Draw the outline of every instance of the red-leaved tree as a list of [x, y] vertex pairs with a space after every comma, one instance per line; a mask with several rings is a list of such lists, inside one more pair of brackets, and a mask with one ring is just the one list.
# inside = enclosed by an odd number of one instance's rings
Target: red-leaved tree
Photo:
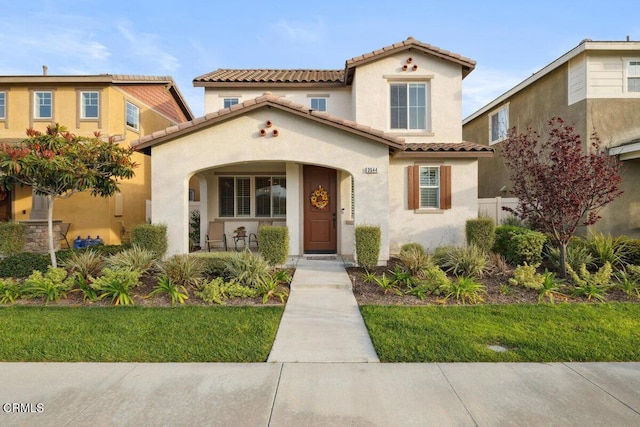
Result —
[[523, 134], [518, 134], [515, 128], [511, 129], [503, 148], [503, 155], [505, 164], [509, 170], [514, 194], [518, 199], [518, 205], [516, 209], [505, 208], [518, 217], [532, 224], [539, 230], [549, 234], [560, 250], [561, 277], [566, 277], [566, 252], [569, 241], [575, 234], [577, 227], [581, 225], [592, 225], [601, 217], [597, 214], [603, 207], [621, 195], [620, 163], [613, 157], [608, 155], [602, 147], [601, 141], [595, 133], [591, 136], [589, 144], [584, 144], [572, 126], [567, 125], [562, 118], [553, 118], [548, 122], [549, 126], [548, 137], [544, 138], [530, 128]]

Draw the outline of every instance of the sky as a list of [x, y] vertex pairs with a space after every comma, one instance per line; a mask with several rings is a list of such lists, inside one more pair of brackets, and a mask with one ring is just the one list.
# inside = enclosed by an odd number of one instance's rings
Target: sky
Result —
[[50, 0], [0, 0], [0, 75], [40, 75], [45, 64], [50, 75], [124, 74], [172, 76], [196, 117], [204, 114], [204, 89], [192, 87], [193, 78], [220, 68], [288, 68], [343, 69], [347, 59], [402, 41], [410, 37], [476, 60], [476, 68], [463, 82], [463, 117], [467, 116], [588, 38], [594, 40], [640, 40], [637, 0], [579, 1], [559, 0], [515, 1], [481, 0], [417, 1], [245, 1]]

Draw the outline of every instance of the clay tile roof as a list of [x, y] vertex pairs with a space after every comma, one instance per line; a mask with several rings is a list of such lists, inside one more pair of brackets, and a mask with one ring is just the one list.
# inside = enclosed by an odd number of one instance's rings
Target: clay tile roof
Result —
[[307, 107], [273, 95], [269, 91], [261, 96], [235, 105], [229, 108], [223, 109], [175, 126], [159, 131], [141, 138], [130, 144], [138, 150], [142, 150], [157, 144], [169, 141], [175, 137], [195, 131], [221, 121], [267, 105], [301, 116], [372, 139], [396, 149], [404, 149], [404, 138], [388, 134], [376, 129], [326, 113], [311, 110]]
[[175, 123], [185, 122], [192, 118], [192, 114], [186, 105], [181, 106], [174, 96], [171, 92], [170, 88], [161, 82], [158, 84], [146, 84], [142, 85], [130, 84], [117, 84], [120, 89], [143, 102], [153, 109], [163, 114]]
[[205, 74], [194, 79], [194, 86], [198, 83], [301, 83], [343, 83], [344, 70], [324, 70], [302, 69], [219, 69], [209, 73]]
[[491, 153], [495, 152], [494, 151], [493, 147], [469, 142], [463, 142], [459, 143], [408, 143], [403, 146], [402, 151], [407, 152], [447, 152], [451, 153], [460, 152]]
[[346, 65], [347, 70], [351, 69], [357, 66], [400, 51], [413, 48], [432, 55], [460, 64], [463, 68], [463, 77], [465, 77], [475, 68], [476, 62], [469, 58], [463, 56], [437, 47], [417, 40], [409, 36], [406, 40], [382, 48], [347, 60]]

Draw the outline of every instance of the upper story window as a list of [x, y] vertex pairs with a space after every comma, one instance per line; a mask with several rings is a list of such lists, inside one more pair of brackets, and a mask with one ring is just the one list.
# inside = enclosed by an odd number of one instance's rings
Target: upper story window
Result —
[[139, 108], [130, 102], [126, 101], [126, 125], [138, 131], [140, 127], [139, 116]]
[[6, 92], [2, 91], [0, 91], [0, 119], [6, 119]]
[[627, 62], [627, 92], [640, 92], [640, 59], [632, 59]]
[[494, 144], [498, 142], [503, 141], [507, 136], [509, 125], [509, 106], [505, 105], [498, 110], [493, 112], [489, 116], [489, 140], [490, 144]]
[[326, 112], [327, 110], [327, 99], [325, 98], [311, 98], [310, 101], [310, 108], [317, 111]]
[[223, 104], [224, 102], [224, 108], [230, 108], [230, 107], [239, 103], [239, 98], [224, 98]]
[[51, 91], [35, 91], [34, 94], [34, 113], [33, 117], [37, 119], [52, 119], [52, 103], [53, 95]]
[[392, 83], [390, 86], [390, 113], [391, 117], [390, 124], [391, 129], [423, 130], [427, 130], [427, 94], [428, 88], [426, 83]]
[[97, 119], [99, 116], [99, 92], [95, 91], [83, 91], [80, 96], [81, 102], [81, 110], [80, 115], [82, 119]]

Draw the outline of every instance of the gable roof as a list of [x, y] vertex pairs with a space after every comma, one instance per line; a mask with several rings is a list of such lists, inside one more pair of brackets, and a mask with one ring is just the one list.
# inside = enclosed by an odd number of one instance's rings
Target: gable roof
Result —
[[404, 144], [404, 139], [361, 124], [322, 112], [316, 111], [273, 95], [269, 91], [261, 96], [206, 115], [191, 121], [179, 124], [151, 134], [132, 142], [131, 145], [137, 150], [142, 150], [177, 138], [208, 127], [220, 122], [231, 119], [260, 108], [272, 107], [360, 136], [385, 144], [392, 148], [401, 149]]
[[258, 86], [282, 87], [301, 86], [310, 87], [351, 85], [356, 67], [369, 63], [399, 52], [412, 49], [456, 63], [462, 67], [463, 79], [475, 68], [476, 61], [457, 54], [419, 41], [410, 36], [404, 41], [346, 60], [344, 70], [292, 69], [219, 69], [194, 78], [193, 83], [194, 87], [235, 87]]
[[94, 84], [111, 85], [119, 88], [133, 96], [177, 123], [191, 120], [195, 117], [175, 83], [172, 77], [168, 76], [127, 75], [119, 74], [100, 74], [98, 75], [42, 75], [0, 76], [0, 84], [43, 84], [47, 85], [56, 84], [76, 85], [81, 84]]
[[584, 39], [578, 45], [532, 75], [476, 111], [462, 120], [464, 125], [498, 106], [512, 96], [536, 82], [538, 80], [560, 67], [572, 59], [586, 51], [629, 51], [631, 50], [640, 51], [640, 42], [634, 41], [593, 41], [589, 39]]

